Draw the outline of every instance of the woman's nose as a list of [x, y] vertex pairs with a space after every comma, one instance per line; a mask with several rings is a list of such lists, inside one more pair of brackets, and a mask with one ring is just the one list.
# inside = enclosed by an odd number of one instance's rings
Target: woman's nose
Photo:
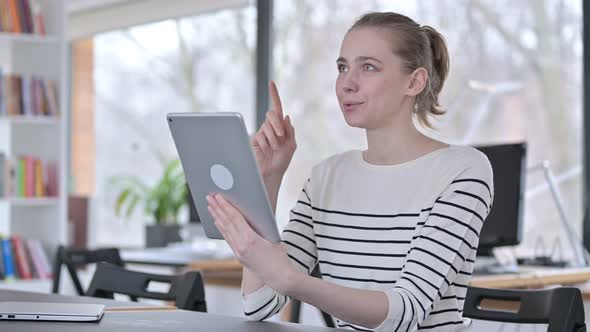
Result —
[[352, 92], [356, 92], [358, 89], [358, 82], [357, 78], [355, 74], [351, 72], [349, 72], [345, 77], [342, 83], [342, 89], [343, 91], [348, 93]]

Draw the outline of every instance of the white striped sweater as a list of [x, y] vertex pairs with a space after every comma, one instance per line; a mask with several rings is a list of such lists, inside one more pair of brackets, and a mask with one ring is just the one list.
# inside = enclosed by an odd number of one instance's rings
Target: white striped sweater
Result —
[[[435, 151], [407, 163], [383, 166], [370, 164], [363, 159], [361, 151], [355, 150], [336, 155], [315, 166], [290, 214], [290, 220], [281, 235], [292, 263], [307, 274], [318, 264], [324, 280], [347, 287], [382, 291], [388, 296], [389, 306], [387, 319], [375, 330], [382, 331], [409, 331], [420, 330], [453, 331], [462, 324], [462, 311], [467, 287], [472, 273], [481, 227], [489, 212], [493, 198], [493, 178], [491, 166], [486, 156], [474, 148], [462, 146], [449, 146]], [[250, 320], [263, 320], [277, 313], [290, 299], [265, 286], [253, 293], [243, 297], [244, 312]], [[354, 325], [334, 317], [339, 327], [367, 331], [364, 327]]]

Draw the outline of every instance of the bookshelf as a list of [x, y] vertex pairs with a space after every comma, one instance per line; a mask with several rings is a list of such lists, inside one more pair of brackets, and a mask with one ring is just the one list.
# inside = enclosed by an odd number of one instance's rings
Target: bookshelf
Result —
[[46, 206], [53, 206], [59, 204], [59, 198], [47, 197], [49, 198], [13, 198], [2, 200], [3, 203], [16, 207], [21, 206], [25, 207]]
[[[68, 165], [67, 120], [67, 110], [69, 90], [68, 48], [66, 38], [66, 15], [65, 0], [30, 0], [37, 3], [42, 14], [46, 31], [45, 35], [25, 33], [0, 32], [0, 68], [3, 74], [10, 74], [40, 77], [47, 80], [55, 81], [57, 95], [58, 115], [0, 115], [0, 154], [13, 160], [24, 156], [28, 156], [46, 161], [52, 160], [57, 166], [57, 195], [53, 197], [28, 197], [0, 196], [0, 235], [7, 236], [18, 235], [23, 238], [38, 239], [49, 249], [53, 249], [60, 243], [67, 243], [67, 169]], [[10, 284], [17, 287], [21, 285], [26, 289], [28, 285], [46, 285], [46, 280], [19, 280], [9, 283], [0, 280], [0, 288]]]
[[10, 122], [11, 125], [27, 124], [46, 125], [57, 125], [61, 122], [59, 117], [39, 116], [0, 116], [0, 122]]
[[23, 33], [14, 33], [0, 32], [0, 43], [11, 43], [18, 42], [22, 43], [45, 44], [59, 44], [60, 40], [58, 37], [50, 36], [41, 36], [33, 34]]
[[0, 282], [0, 289], [18, 290], [34, 292], [47, 293], [49, 289], [51, 289], [52, 284], [52, 280], [40, 279], [35, 279], [33, 280], [19, 280], [12, 282], [3, 282], [5, 281]]

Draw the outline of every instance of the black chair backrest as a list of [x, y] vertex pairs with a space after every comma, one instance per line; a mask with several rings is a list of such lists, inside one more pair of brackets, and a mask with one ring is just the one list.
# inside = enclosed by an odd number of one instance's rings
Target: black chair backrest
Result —
[[[152, 299], [168, 301], [174, 301], [177, 308], [182, 309], [195, 311], [206, 312], [205, 294], [203, 281], [200, 273], [196, 271], [187, 272], [182, 275], [167, 275], [153, 274], [136, 271], [131, 271], [119, 266], [107, 263], [98, 263], [95, 273], [86, 294], [88, 296], [112, 299], [116, 293], [138, 298]], [[165, 293], [161, 292], [149, 291], [148, 287], [151, 281], [170, 284], [169, 290]]]
[[[463, 316], [474, 319], [519, 323], [548, 323], [548, 332], [559, 332], [586, 331], [584, 316], [584, 308], [580, 289], [572, 287], [562, 287], [550, 289], [529, 290], [488, 289], [484, 288], [469, 287], [466, 296]], [[518, 310], [501, 311], [497, 309], [493, 310], [482, 308], [482, 300], [492, 300], [518, 302]]]
[[123, 267], [124, 263], [120, 256], [118, 248], [107, 248], [90, 250], [88, 249], [77, 249], [67, 248], [60, 245], [57, 250], [54, 262], [53, 271], [53, 278], [52, 293], [58, 293], [61, 276], [61, 266], [65, 265], [78, 294], [83, 295], [85, 294], [76, 270], [89, 264], [93, 264], [101, 262], [107, 262]]

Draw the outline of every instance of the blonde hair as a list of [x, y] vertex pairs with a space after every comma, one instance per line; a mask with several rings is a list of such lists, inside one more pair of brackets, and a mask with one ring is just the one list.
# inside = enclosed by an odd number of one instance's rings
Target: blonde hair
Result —
[[430, 26], [421, 26], [410, 18], [401, 14], [390, 12], [372, 12], [364, 15], [354, 23], [350, 30], [367, 27], [382, 28], [392, 32], [393, 38], [398, 38], [393, 52], [403, 60], [405, 69], [410, 73], [420, 67], [425, 68], [428, 73], [428, 80], [426, 86], [417, 96], [414, 111], [420, 123], [428, 128], [433, 128], [428, 117], [445, 114], [445, 110], [439, 103], [439, 96], [449, 71], [450, 64], [448, 51], [444, 37], [440, 33]]

